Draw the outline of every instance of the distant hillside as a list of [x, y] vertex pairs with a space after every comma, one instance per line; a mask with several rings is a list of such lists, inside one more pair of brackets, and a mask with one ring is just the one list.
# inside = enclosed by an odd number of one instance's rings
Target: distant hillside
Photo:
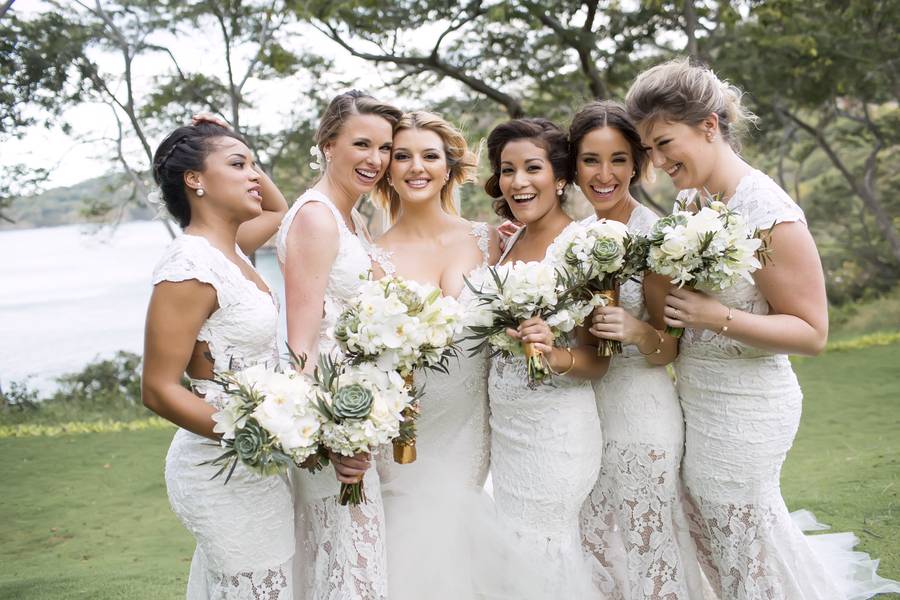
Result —
[[88, 179], [72, 186], [50, 189], [40, 194], [16, 199], [8, 213], [15, 223], [0, 222], [0, 230], [21, 229], [103, 221], [127, 221], [149, 219], [153, 218], [154, 212], [140, 201], [129, 199], [132, 187], [121, 175], [115, 174]]

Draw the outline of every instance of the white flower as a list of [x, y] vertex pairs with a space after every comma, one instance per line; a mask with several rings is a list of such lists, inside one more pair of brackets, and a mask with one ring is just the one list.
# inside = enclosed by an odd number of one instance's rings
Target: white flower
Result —
[[316, 170], [324, 169], [325, 161], [324, 157], [321, 151], [317, 145], [314, 145], [310, 147], [309, 153], [314, 157], [314, 161], [310, 162], [309, 165], [311, 169]]

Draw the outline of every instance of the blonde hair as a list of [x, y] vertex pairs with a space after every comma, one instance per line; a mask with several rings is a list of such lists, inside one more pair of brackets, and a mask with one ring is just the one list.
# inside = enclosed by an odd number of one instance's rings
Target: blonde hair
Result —
[[625, 101], [630, 116], [638, 125], [658, 119], [684, 123], [693, 126], [698, 125], [713, 113], [718, 116], [720, 134], [736, 150], [740, 150], [740, 138], [751, 123], [755, 123], [759, 118], [740, 103], [743, 94], [739, 88], [720, 78], [708, 67], [691, 64], [688, 59], [682, 58], [669, 61], [653, 67], [639, 74], [627, 93]]
[[[440, 191], [441, 208], [447, 213], [457, 215], [459, 213], [454, 202], [454, 192], [457, 186], [475, 180], [477, 172], [478, 156], [470, 150], [465, 139], [458, 129], [436, 114], [424, 111], [414, 111], [403, 115], [394, 127], [393, 133], [394, 137], [402, 130], [416, 129], [433, 131], [441, 138], [449, 171], [449, 178]], [[391, 223], [395, 222], [400, 210], [400, 199], [396, 190], [390, 185], [385, 177], [380, 180], [373, 191], [371, 197], [374, 204], [389, 214]]]
[[321, 118], [315, 136], [316, 144], [322, 153], [326, 144], [338, 136], [344, 124], [349, 117], [355, 115], [373, 115], [381, 117], [388, 121], [393, 128], [402, 116], [402, 111], [389, 104], [381, 102], [369, 95], [358, 90], [350, 90], [334, 97]]

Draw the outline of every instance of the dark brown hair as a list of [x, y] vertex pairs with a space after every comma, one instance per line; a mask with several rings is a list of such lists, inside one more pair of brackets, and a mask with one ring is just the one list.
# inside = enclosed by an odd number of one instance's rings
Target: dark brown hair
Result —
[[649, 165], [647, 152], [641, 141], [640, 135], [629, 115], [624, 105], [618, 102], [607, 100], [591, 102], [584, 106], [575, 114], [569, 129], [569, 137], [571, 164], [570, 180], [575, 181], [575, 173], [580, 146], [583, 138], [596, 129], [607, 127], [617, 130], [624, 138], [628, 144], [631, 152], [635, 173], [631, 178], [630, 185], [634, 185], [640, 181]]
[[[569, 149], [566, 135], [555, 123], [543, 118], [522, 118], [508, 121], [499, 125], [492, 130], [487, 139], [488, 157], [492, 173], [484, 186], [486, 193], [495, 199], [492, 205], [496, 214], [503, 218], [510, 220], [514, 219], [513, 214], [502, 194], [499, 184], [501, 155], [504, 148], [508, 143], [519, 140], [529, 140], [545, 150], [548, 156], [555, 179], [568, 180], [570, 170]], [[565, 201], [565, 190], [559, 197], [560, 204]]]
[[203, 171], [206, 158], [215, 148], [214, 140], [224, 137], [232, 138], [247, 144], [243, 138], [229, 129], [208, 121], [203, 121], [196, 124], [180, 127], [169, 134], [159, 145], [154, 155], [152, 169], [154, 180], [160, 188], [164, 202], [168, 211], [183, 229], [189, 225], [191, 217], [191, 211], [185, 188], [184, 176], [187, 171]]

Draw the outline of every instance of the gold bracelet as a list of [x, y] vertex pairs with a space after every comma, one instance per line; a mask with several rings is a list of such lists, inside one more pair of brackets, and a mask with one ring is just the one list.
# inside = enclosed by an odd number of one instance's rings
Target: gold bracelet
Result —
[[656, 348], [650, 352], [645, 353], [641, 350], [639, 345], [635, 345], [639, 351], [640, 355], [647, 356], [661, 354], [662, 348], [663, 342], [664, 344], [664, 339], [660, 331], [653, 328], [653, 330], [656, 334], [658, 338], [658, 344]]
[[556, 372], [551, 366], [549, 358], [546, 359], [547, 368], [556, 376], [563, 376], [567, 374], [574, 368], [575, 364], [575, 356], [569, 347], [564, 347], [560, 349], [562, 349], [568, 352], [571, 361], [568, 367], [564, 371], [560, 372]]
[[728, 313], [726, 317], [726, 323], [718, 330], [717, 334], [721, 335], [728, 331], [729, 327], [727, 323], [733, 320], [733, 308], [728, 306]]

